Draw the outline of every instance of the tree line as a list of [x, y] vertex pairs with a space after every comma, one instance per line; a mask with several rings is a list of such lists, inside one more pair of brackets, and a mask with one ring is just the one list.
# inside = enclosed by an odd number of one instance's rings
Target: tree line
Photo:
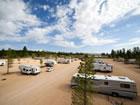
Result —
[[22, 50], [15, 50], [10, 48], [6, 50], [4, 49], [0, 50], [0, 58], [6, 58], [4, 59], [11, 58], [17, 58], [30, 57], [34, 57], [32, 58], [37, 57], [47, 57], [45, 58], [54, 57], [65, 57], [63, 58], [67, 57], [65, 58], [70, 57], [74, 57], [72, 58], [76, 57], [79, 58], [83, 56], [85, 54], [81, 53], [73, 53], [69, 52], [71, 53], [59, 52], [44, 51], [34, 51], [28, 50], [26, 46], [24, 46]]
[[135, 47], [131, 49], [127, 49], [127, 51], [125, 48], [118, 50], [112, 50], [110, 56], [113, 58], [124, 58], [126, 62], [128, 59], [136, 59], [136, 61], [139, 65], [140, 63], [140, 47]]

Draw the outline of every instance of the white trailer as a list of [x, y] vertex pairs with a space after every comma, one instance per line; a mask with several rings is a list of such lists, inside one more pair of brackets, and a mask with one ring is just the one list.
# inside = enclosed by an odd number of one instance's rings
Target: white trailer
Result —
[[6, 63], [4, 60], [0, 60], [0, 66], [4, 66]]
[[[91, 79], [89, 80], [93, 87], [92, 87], [94, 91], [101, 93], [107, 94], [115, 96], [122, 96], [132, 98], [136, 98], [137, 96], [137, 92], [136, 85], [135, 81], [128, 78], [129, 77], [122, 76], [118, 76], [102, 75], [90, 75], [87, 77]], [[75, 80], [75, 78], [79, 77], [84, 78], [86, 77], [82, 74], [76, 73], [75, 75], [74, 73], [72, 80], [71, 79], [71, 84], [72, 88], [74, 86], [78, 86], [78, 85]]]
[[105, 62], [100, 59], [96, 59], [95, 62], [96, 63], [103, 63]]
[[131, 64], [136, 64], [136, 59], [128, 59], [128, 63]]
[[135, 81], [128, 78], [128, 77], [123, 76], [119, 76], [103, 75], [94, 75], [92, 79], [93, 81], [94, 86], [93, 86], [95, 91], [102, 93], [110, 94], [114, 96], [123, 96], [131, 98], [135, 98], [137, 96], [137, 92], [136, 85]]
[[20, 65], [19, 68], [21, 71], [21, 73], [28, 74], [39, 74], [40, 72], [40, 68], [38, 66], [30, 65]]
[[59, 58], [57, 61], [58, 63], [63, 64], [67, 64], [71, 63], [71, 59], [69, 59]]
[[113, 70], [113, 65], [104, 63], [93, 63], [93, 67], [94, 65], [93, 70], [97, 71], [108, 72], [112, 72]]
[[46, 59], [44, 63], [46, 66], [51, 67], [52, 67], [56, 64], [58, 63], [54, 60], [52, 59]]

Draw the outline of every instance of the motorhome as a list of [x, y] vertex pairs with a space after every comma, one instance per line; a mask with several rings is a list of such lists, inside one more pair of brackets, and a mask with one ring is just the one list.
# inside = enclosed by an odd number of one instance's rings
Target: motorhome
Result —
[[4, 66], [6, 63], [4, 60], [0, 60], [0, 66]]
[[97, 71], [108, 72], [112, 72], [113, 70], [113, 65], [104, 63], [93, 63], [93, 70]]
[[54, 60], [52, 59], [46, 59], [44, 64], [48, 67], [52, 67], [56, 64], [58, 63]]
[[127, 97], [134, 98], [137, 96], [137, 92], [136, 85], [135, 81], [128, 78], [128, 77], [123, 76], [119, 76], [103, 75], [94, 75], [94, 77], [92, 78], [94, 86], [94, 89], [98, 92], [109, 94], [112, 94], [114, 96], [123, 96]]
[[19, 68], [21, 71], [21, 73], [28, 74], [39, 74], [40, 72], [40, 68], [38, 66], [30, 65], [20, 65]]
[[[122, 96], [131, 98], [135, 98], [137, 96], [137, 92], [136, 85], [135, 81], [128, 78], [128, 77], [123, 76], [119, 76], [103, 75], [91, 75], [87, 76], [89, 79], [90, 77], [90, 83], [92, 84], [93, 88], [93, 90], [100, 93], [109, 94], [115, 96]], [[72, 88], [73, 86], [77, 86], [79, 85], [75, 82], [75, 78], [79, 77], [84, 78], [85, 78], [85, 76], [82, 74], [76, 73], [75, 75], [74, 73], [72, 80], [71, 79], [71, 84]]]

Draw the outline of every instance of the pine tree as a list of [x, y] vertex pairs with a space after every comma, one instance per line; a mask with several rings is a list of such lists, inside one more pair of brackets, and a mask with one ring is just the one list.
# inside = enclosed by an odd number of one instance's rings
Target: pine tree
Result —
[[9, 68], [13, 67], [12, 66], [13, 61], [12, 56], [12, 50], [9, 48], [7, 52], [7, 75], [9, 72]]
[[44, 60], [40, 59], [40, 67], [42, 67], [43, 61]]
[[13, 60], [12, 58], [8, 58], [7, 61], [7, 74], [9, 74], [9, 68], [13, 67], [12, 66]]
[[95, 73], [91, 71], [93, 71], [93, 63], [92, 65], [93, 61], [93, 57], [91, 57], [85, 56], [84, 58], [84, 62], [81, 62], [79, 68], [79, 73], [83, 73], [85, 77], [86, 78], [82, 78], [78, 77], [76, 80], [77, 84], [78, 82], [78, 87], [74, 88], [72, 91], [72, 105], [92, 105], [93, 103], [93, 95], [92, 90], [93, 92], [93, 86], [91, 85], [94, 85], [90, 83], [90, 79], [86, 76], [92, 74], [93, 74]]

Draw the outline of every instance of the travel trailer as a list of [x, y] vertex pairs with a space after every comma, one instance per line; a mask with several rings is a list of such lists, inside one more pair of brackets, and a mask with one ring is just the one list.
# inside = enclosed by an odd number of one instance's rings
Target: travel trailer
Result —
[[96, 58], [95, 63], [104, 63], [102, 60], [98, 59], [97, 60]]
[[57, 61], [58, 63], [63, 64], [67, 64], [71, 63], [71, 59], [69, 59], [59, 58]]
[[120, 62], [124, 62], [126, 60], [123, 58], [118, 58], [117, 61]]
[[54, 60], [52, 59], [47, 59], [44, 64], [48, 67], [52, 67], [56, 64], [58, 63]]
[[26, 74], [39, 74], [40, 72], [40, 68], [36, 66], [30, 65], [20, 65], [19, 68], [21, 71], [21, 73]]
[[4, 60], [0, 60], [0, 66], [4, 66], [6, 63]]
[[[93, 90], [99, 93], [110, 94], [108, 95], [118, 96], [122, 96], [131, 98], [135, 98], [137, 96], [137, 92], [136, 85], [135, 81], [128, 78], [128, 77], [123, 76], [119, 76], [103, 75], [91, 75], [87, 76], [89, 78], [91, 79], [89, 80], [93, 87]], [[78, 77], [85, 78], [85, 76], [82, 74], [77, 73], [75, 74], [74, 74], [72, 79], [71, 82], [71, 87], [75, 86], [79, 86], [78, 85], [75, 81], [76, 78]]]
[[125, 59], [125, 62], [123, 63], [130, 64], [136, 64], [136, 59]]
[[113, 66], [111, 64], [101, 63], [93, 63], [93, 67], [94, 65], [93, 70], [97, 71], [108, 72], [112, 72], [113, 70]]

